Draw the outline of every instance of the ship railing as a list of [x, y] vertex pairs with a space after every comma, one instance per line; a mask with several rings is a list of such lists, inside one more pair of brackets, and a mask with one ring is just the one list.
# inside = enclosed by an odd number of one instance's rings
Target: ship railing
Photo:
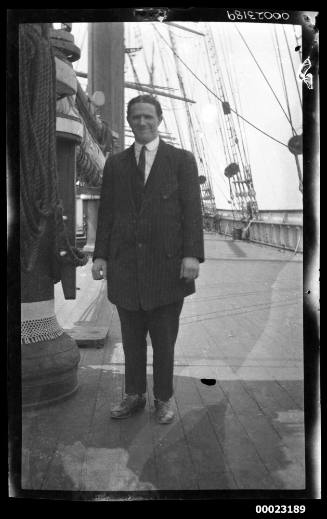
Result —
[[234, 230], [235, 226], [242, 229], [242, 239], [252, 242], [287, 250], [291, 250], [296, 252], [303, 253], [303, 225], [292, 223], [271, 222], [259, 220], [252, 220], [249, 226], [249, 222], [236, 221], [232, 218], [224, 217], [219, 218], [219, 225], [218, 232], [226, 236], [235, 236]]

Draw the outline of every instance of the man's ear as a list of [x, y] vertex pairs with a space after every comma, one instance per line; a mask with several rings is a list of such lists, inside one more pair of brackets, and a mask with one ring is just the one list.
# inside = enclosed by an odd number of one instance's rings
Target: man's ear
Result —
[[159, 119], [158, 127], [162, 122], [163, 120], [163, 116], [160, 116]]

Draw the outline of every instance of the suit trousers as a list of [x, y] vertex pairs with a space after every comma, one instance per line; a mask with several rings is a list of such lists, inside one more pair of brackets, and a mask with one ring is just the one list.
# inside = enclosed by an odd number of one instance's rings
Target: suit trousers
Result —
[[179, 327], [179, 320], [184, 300], [182, 299], [177, 302], [159, 307], [148, 311], [141, 309], [134, 311], [127, 310], [119, 306], [117, 308], [120, 319], [125, 362], [125, 393], [130, 394], [142, 394], [146, 392], [147, 338], [148, 332], [151, 339], [153, 351], [153, 390], [154, 398], [164, 401], [169, 400], [173, 394], [174, 349]]

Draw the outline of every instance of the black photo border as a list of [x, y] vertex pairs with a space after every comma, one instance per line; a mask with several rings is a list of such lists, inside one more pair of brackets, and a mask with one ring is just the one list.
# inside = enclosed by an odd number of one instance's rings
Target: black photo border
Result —
[[242, 11], [258, 11], [285, 12], [290, 14], [289, 20], [257, 20], [250, 23], [284, 23], [302, 26], [302, 58], [311, 57], [314, 89], [310, 90], [303, 84], [303, 253], [304, 265], [303, 272], [304, 304], [303, 309], [304, 353], [305, 439], [306, 488], [302, 490], [229, 490], [127, 492], [70, 492], [22, 490], [20, 480], [21, 449], [20, 342], [20, 274], [19, 251], [19, 161], [18, 66], [18, 27], [20, 23], [91, 22], [130, 22], [146, 20], [145, 16], [159, 16], [152, 10], [163, 11], [167, 21], [184, 22], [208, 21], [215, 22], [229, 22], [227, 11], [232, 12], [236, 9], [191, 7], [141, 8], [148, 10], [140, 14], [136, 7], [104, 9], [7, 9], [7, 59], [6, 66], [7, 116], [7, 202], [9, 207], [7, 270], [7, 393], [9, 468], [9, 501], [19, 498], [25, 502], [42, 501], [78, 501], [89, 502], [100, 501], [139, 502], [161, 500], [217, 501], [219, 507], [223, 501], [228, 502], [228, 513], [238, 509], [244, 513], [251, 510], [255, 516], [253, 503], [269, 504], [284, 503], [303, 504], [307, 502], [316, 507], [315, 501], [320, 501], [319, 492], [320, 477], [314, 453], [320, 422], [320, 389], [319, 366], [324, 363], [320, 360], [319, 331], [317, 312], [317, 301], [310, 301], [310, 284], [319, 280], [317, 269], [319, 253], [319, 218], [316, 205], [319, 180], [319, 116], [318, 45], [316, 40], [319, 29], [319, 16], [313, 19], [310, 13], [318, 14], [319, 10], [312, 10], [236, 8]]

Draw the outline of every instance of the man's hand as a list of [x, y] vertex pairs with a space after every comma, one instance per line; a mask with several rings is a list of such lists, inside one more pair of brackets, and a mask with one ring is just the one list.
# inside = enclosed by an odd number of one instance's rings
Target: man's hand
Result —
[[185, 278], [186, 281], [189, 282], [197, 278], [199, 274], [199, 260], [196, 258], [190, 257], [186, 257], [182, 259], [182, 263], [181, 267], [180, 278]]
[[92, 268], [92, 276], [94, 280], [108, 279], [107, 278], [107, 261], [101, 258], [97, 258], [93, 263]]

